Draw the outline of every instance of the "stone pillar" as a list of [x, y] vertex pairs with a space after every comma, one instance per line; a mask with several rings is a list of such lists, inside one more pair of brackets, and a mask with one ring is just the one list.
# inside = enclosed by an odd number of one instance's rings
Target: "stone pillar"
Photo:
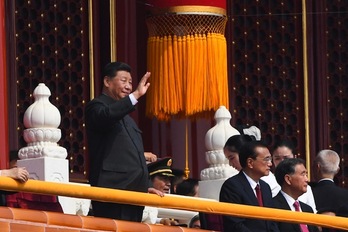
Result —
[[27, 142], [27, 146], [20, 149], [18, 155], [19, 158], [18, 165], [26, 167], [30, 172], [30, 178], [38, 180], [64, 182], [69, 182], [67, 152], [65, 148], [61, 147], [57, 144], [61, 137], [61, 132], [58, 128], [61, 121], [60, 113], [54, 105], [50, 103], [49, 98], [51, 94], [50, 90], [41, 82], [35, 89], [33, 93], [35, 101], [25, 112], [23, 121], [26, 128], [23, 133], [24, 140]]
[[199, 187], [200, 197], [208, 198], [212, 199], [219, 200], [219, 193], [222, 185], [226, 179], [238, 173], [236, 169], [230, 166], [228, 161], [223, 152], [223, 148], [225, 144], [229, 137], [240, 134], [237, 129], [233, 128], [230, 123], [231, 118], [232, 118], [230, 113], [225, 106], [221, 106], [216, 112], [214, 118], [216, 122], [215, 126], [208, 130], [205, 137], [205, 144], [207, 151], [205, 155], [206, 160], [209, 165], [209, 167], [201, 171], [201, 180], [199, 183]]
[[[60, 112], [54, 105], [50, 103], [49, 98], [51, 96], [51, 92], [45, 84], [41, 83], [34, 90], [33, 95], [35, 100], [33, 104], [29, 106], [24, 115], [24, 125], [26, 128], [23, 133], [23, 137], [27, 144], [27, 146], [20, 149], [18, 153], [19, 160], [17, 161], [17, 165], [21, 167], [26, 167], [30, 175], [31, 179], [46, 181], [69, 183], [69, 164], [67, 158], [67, 150], [57, 144], [61, 137], [61, 131], [57, 128], [60, 124], [61, 120]], [[63, 209], [64, 213], [75, 214], [79, 210], [76, 205], [86, 205], [86, 202], [83, 203], [75, 201], [81, 201], [83, 200], [66, 197], [59, 197], [59, 201]], [[88, 201], [86, 207], [89, 208]]]

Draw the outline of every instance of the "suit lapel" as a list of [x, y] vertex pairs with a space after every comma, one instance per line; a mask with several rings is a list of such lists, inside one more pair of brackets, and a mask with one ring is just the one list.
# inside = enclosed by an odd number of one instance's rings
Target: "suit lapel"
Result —
[[262, 196], [264, 207], [270, 207], [268, 200], [269, 199], [272, 197], [268, 194], [267, 188], [267, 184], [261, 180], [259, 181], [260, 185], [262, 194]]
[[247, 196], [250, 200], [252, 204], [252, 205], [259, 206], [258, 201], [255, 195], [254, 191], [251, 187], [251, 186], [246, 177], [242, 171], [240, 171], [238, 175], [240, 176], [241, 182], [244, 190]]
[[[250, 205], [257, 206], [259, 206], [259, 204], [256, 196], [255, 193], [246, 177], [242, 171], [240, 171], [239, 174], [238, 174], [241, 181], [240, 181], [241, 183], [247, 198], [249, 199]], [[267, 199], [267, 191], [266, 190], [264, 184], [263, 187], [261, 185], [261, 191], [265, 190], [265, 193], [262, 192], [263, 202], [264, 204], [265, 200], [263, 199]], [[270, 221], [266, 220], [264, 220], [263, 223], [264, 223], [267, 230], [267, 231], [271, 231], [271, 226], [272, 228]], [[264, 198], [265, 196], [266, 198]]]
[[[123, 125], [128, 134], [137, 150], [140, 155], [140, 160], [141, 158], [142, 162], [146, 163], [145, 158], [143, 154], [144, 153], [142, 145], [142, 139], [140, 134], [141, 132], [137, 127], [134, 122], [129, 115], [126, 115], [121, 121], [122, 124], [123, 122]], [[138, 134], [136, 131], [137, 129], [139, 132]]]
[[[312, 209], [307, 207], [311, 207], [309, 206], [304, 203], [300, 201], [299, 201], [301, 208], [303, 212], [313, 213], [314, 212], [310, 210]], [[315, 229], [313, 229], [313, 226], [307, 224], [308, 230], [311, 232], [311, 231], [315, 231]]]
[[[279, 204], [279, 205], [282, 209], [291, 210], [291, 209], [285, 198], [281, 192], [279, 192], [275, 198], [278, 200]], [[289, 226], [293, 228], [292, 231], [297, 232], [301, 232], [301, 230], [299, 224], [288, 223]]]
[[290, 206], [289, 205], [281, 192], [279, 192], [276, 197], [278, 201], [279, 202], [282, 209], [291, 210]]

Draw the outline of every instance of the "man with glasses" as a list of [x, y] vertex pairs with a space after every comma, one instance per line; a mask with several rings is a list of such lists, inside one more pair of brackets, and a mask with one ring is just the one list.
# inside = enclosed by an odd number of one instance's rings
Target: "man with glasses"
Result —
[[[274, 207], [271, 190], [268, 184], [262, 180], [260, 178], [269, 174], [272, 164], [272, 157], [267, 146], [260, 141], [252, 141], [243, 145], [239, 153], [239, 159], [242, 169], [238, 174], [226, 180], [223, 185], [220, 192], [220, 201], [225, 202], [255, 206], [266, 207]], [[279, 231], [276, 223], [272, 221], [243, 218], [228, 216], [223, 216], [223, 225], [224, 231], [256, 231], [260, 232], [265, 231]]]
[[[254, 141], [253, 136], [245, 135], [232, 135], [226, 142], [223, 150], [226, 157], [229, 161], [230, 166], [231, 166], [240, 171], [242, 168], [240, 164], [239, 157], [239, 151], [242, 146], [246, 143], [252, 141]], [[277, 182], [272, 172], [269, 172], [269, 175], [261, 177], [262, 180], [266, 182], [270, 186], [272, 193], [272, 197], [276, 196], [280, 190], [280, 187]]]

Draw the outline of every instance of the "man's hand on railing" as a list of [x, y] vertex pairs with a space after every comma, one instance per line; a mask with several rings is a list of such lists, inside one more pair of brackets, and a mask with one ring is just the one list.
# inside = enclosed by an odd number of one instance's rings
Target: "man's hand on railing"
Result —
[[20, 181], [21, 182], [26, 182], [29, 178], [29, 174], [25, 167], [17, 167], [9, 169], [1, 170], [1, 176], [7, 176]]
[[172, 219], [167, 218], [163, 218], [160, 220], [160, 224], [164, 225], [173, 226], [180, 224], [176, 221]]
[[148, 192], [154, 194], [159, 195], [157, 196], [163, 197], [164, 195], [165, 194], [161, 191], [151, 187], [149, 189], [148, 187]]

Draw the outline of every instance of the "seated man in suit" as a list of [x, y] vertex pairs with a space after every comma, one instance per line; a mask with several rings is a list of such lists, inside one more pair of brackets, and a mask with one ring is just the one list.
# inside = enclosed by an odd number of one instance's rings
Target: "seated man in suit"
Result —
[[338, 186], [334, 183], [334, 179], [335, 175], [339, 172], [340, 168], [340, 157], [335, 151], [331, 150], [323, 150], [319, 152], [314, 161], [314, 176], [317, 182], [318, 183], [313, 183], [312, 189], [317, 208], [320, 213], [327, 212], [331, 212], [335, 214], [338, 208], [344, 204], [348, 202], [348, 190], [344, 188]]
[[[273, 158], [273, 163], [275, 169], [279, 163], [283, 160], [289, 158], [298, 158], [294, 155], [297, 154], [297, 153], [293, 144], [290, 140], [282, 140], [278, 142], [274, 145], [274, 146], [272, 154]], [[308, 185], [307, 188], [307, 192], [306, 192], [300, 196], [298, 200], [307, 204], [311, 206], [315, 214], [317, 212], [317, 208], [315, 202], [312, 190], [310, 185]], [[274, 194], [273, 197], [275, 196]]]
[[[304, 161], [302, 159], [292, 158], [281, 161], [275, 170], [275, 176], [278, 182], [281, 187], [281, 190], [275, 198], [274, 196], [275, 203], [277, 208], [281, 209], [285, 209], [294, 211], [313, 212], [312, 208], [308, 205], [300, 201], [298, 201], [298, 197], [307, 191], [308, 181], [307, 170], [306, 170]], [[318, 231], [318, 227], [302, 224], [294, 224], [282, 222], [279, 222], [278, 225], [280, 231], [285, 232], [311, 232]]]
[[[268, 184], [260, 179], [262, 176], [266, 176], [269, 174], [272, 163], [272, 158], [268, 148], [260, 141], [251, 141], [242, 146], [239, 153], [239, 159], [242, 169], [238, 174], [226, 180], [222, 186], [220, 193], [220, 201], [238, 204], [242, 204], [255, 206], [274, 207], [271, 190]], [[270, 232], [279, 231], [276, 223], [272, 221], [243, 218], [228, 216], [223, 216], [223, 227], [224, 231], [236, 231], [234, 232], [243, 231], [254, 231], [261, 232], [266, 231]]]
[[[229, 138], [226, 142], [223, 150], [226, 157], [229, 161], [230, 166], [231, 166], [239, 171], [243, 168], [240, 166], [239, 157], [239, 151], [243, 144], [255, 140], [253, 136], [242, 134], [244, 135], [234, 135]], [[261, 179], [267, 183], [270, 187], [272, 192], [272, 197], [276, 196], [280, 190], [280, 187], [277, 182], [273, 174], [270, 170], [269, 175], [261, 177]]]

